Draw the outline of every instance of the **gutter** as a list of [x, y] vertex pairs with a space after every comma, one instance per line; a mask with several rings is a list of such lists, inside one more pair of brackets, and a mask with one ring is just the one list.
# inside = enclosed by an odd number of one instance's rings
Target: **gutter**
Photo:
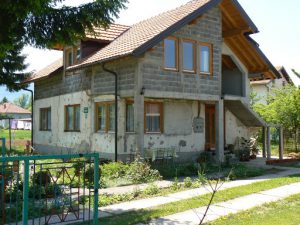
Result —
[[105, 63], [102, 64], [102, 69], [107, 72], [113, 75], [114, 75], [115, 79], [115, 90], [114, 94], [115, 98], [115, 162], [119, 161], [118, 160], [118, 74], [116, 72], [106, 68], [105, 65]]

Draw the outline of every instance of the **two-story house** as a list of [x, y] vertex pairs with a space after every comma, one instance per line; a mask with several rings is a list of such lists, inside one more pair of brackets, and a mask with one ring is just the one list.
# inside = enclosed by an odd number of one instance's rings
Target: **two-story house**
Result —
[[[224, 147], [228, 144], [234, 144], [237, 137], [248, 137], [248, 127], [261, 127], [266, 125], [249, 107], [249, 78], [262, 77], [273, 79], [280, 75], [249, 35], [259, 32], [257, 28], [236, 0], [194, 0], [182, 6], [129, 26], [113, 24], [107, 29], [97, 29], [95, 35], [87, 35], [86, 39], [78, 41], [78, 46], [55, 46], [63, 51], [63, 58], [55, 62], [30, 78], [27, 82], [34, 82], [35, 87], [34, 108], [34, 147], [42, 153], [49, 153], [93, 151], [99, 152], [102, 158], [114, 158], [117, 145], [117, 159], [124, 159], [134, 151], [144, 156], [144, 149], [176, 147], [180, 160], [195, 160], [201, 151], [208, 150], [215, 151], [217, 158], [223, 161]], [[115, 116], [115, 93], [117, 97], [117, 118]], [[117, 119], [117, 136], [115, 130], [115, 123]]]

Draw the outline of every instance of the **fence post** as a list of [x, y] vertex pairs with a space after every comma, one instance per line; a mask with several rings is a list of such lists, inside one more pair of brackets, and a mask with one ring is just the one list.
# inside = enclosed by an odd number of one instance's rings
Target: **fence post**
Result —
[[29, 189], [29, 159], [25, 159], [24, 162], [24, 178], [23, 195], [23, 216], [22, 221], [23, 219], [23, 225], [28, 225], [28, 203], [29, 197], [28, 199]]
[[93, 221], [93, 225], [98, 225], [98, 199], [99, 181], [99, 155], [97, 154], [95, 154], [94, 159], [94, 210]]

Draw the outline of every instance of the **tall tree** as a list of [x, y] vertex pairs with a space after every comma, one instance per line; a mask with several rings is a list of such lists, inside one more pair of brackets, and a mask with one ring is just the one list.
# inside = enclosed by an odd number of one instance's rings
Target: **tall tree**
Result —
[[29, 99], [29, 95], [27, 94], [22, 94], [21, 96], [15, 99], [14, 98], [14, 103], [18, 106], [25, 109], [28, 109], [29, 105], [31, 105]]
[[0, 104], [3, 104], [8, 102], [8, 100], [5, 96], [1, 101]]
[[74, 44], [78, 39], [85, 38], [85, 31], [93, 32], [93, 27], [98, 26], [107, 27], [118, 14], [121, 9], [125, 8], [125, 4], [128, 0], [94, 0], [93, 2], [81, 5], [77, 7], [70, 7], [63, 5], [58, 7], [58, 4], [62, 4], [64, 0], [20, 0], [16, 1], [6, 0], [2, 0], [0, 6], [0, 86], [5, 84], [10, 91], [15, 91], [21, 88], [17, 83], [26, 78], [30, 74], [22, 72], [26, 69], [26, 65], [24, 64], [25, 56], [20, 54], [23, 48], [27, 44], [40, 48], [51, 48], [56, 44], [67, 45]]

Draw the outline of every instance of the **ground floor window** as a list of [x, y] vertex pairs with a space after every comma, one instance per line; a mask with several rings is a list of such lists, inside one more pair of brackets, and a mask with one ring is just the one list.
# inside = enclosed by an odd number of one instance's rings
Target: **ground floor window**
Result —
[[163, 103], [159, 102], [146, 102], [145, 105], [145, 132], [148, 133], [162, 133], [163, 131]]
[[49, 107], [47, 108], [41, 108], [40, 111], [40, 130], [43, 131], [50, 131], [51, 129], [51, 108]]
[[101, 131], [107, 132], [110, 131], [114, 131], [115, 129], [115, 104], [111, 102], [107, 102], [103, 103], [96, 103], [96, 132]]
[[66, 106], [65, 107], [65, 131], [80, 131], [80, 105], [68, 105]]
[[134, 132], [134, 106], [133, 102], [127, 102], [126, 107], [126, 132]]

